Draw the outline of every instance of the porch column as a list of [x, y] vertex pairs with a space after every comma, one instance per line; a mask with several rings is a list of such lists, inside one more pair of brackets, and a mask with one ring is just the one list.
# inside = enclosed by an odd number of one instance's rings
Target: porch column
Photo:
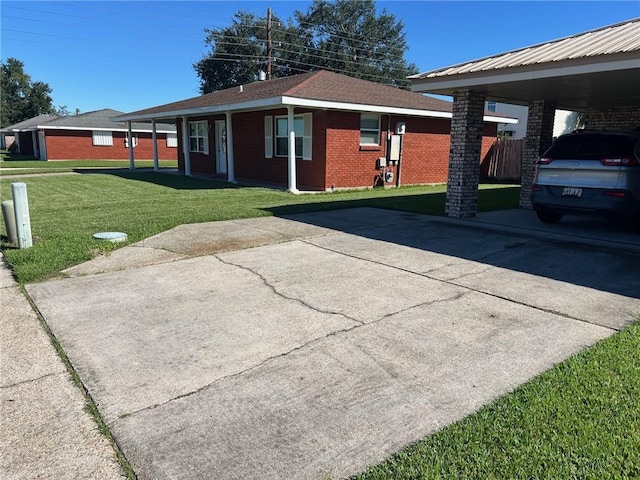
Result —
[[183, 147], [184, 158], [185, 172], [185, 176], [191, 176], [190, 153], [189, 139], [188, 122], [187, 117], [183, 115], [182, 120], [182, 125]]
[[37, 135], [36, 131], [32, 131], [31, 133], [32, 135], [33, 155], [35, 157], [39, 157], [39, 148], [37, 139]]
[[236, 183], [235, 178], [234, 162], [233, 139], [232, 116], [230, 112], [226, 112], [225, 116], [226, 120], [227, 150], [227, 181], [231, 183]]
[[294, 116], [294, 106], [287, 106], [288, 122], [288, 140], [289, 138], [288, 147], [288, 190], [295, 194], [299, 193], [296, 183], [296, 162], [295, 139]]
[[152, 137], [153, 159], [154, 165], [153, 170], [156, 172], [160, 171], [159, 170], [158, 149], [157, 144], [157, 133], [156, 122], [153, 118], [152, 123]]
[[463, 218], [474, 217], [477, 211], [477, 205], [481, 149], [482, 143], [485, 94], [469, 90], [462, 90], [454, 93], [451, 127], [450, 152], [446, 198], [445, 212], [448, 217]]
[[524, 146], [519, 204], [521, 208], [532, 209], [531, 198], [531, 189], [535, 175], [535, 168], [536, 162], [542, 153], [549, 148], [553, 140], [553, 130], [556, 104], [544, 100], [529, 102], [527, 125], [527, 129]]
[[129, 167], [130, 171], [135, 169], [133, 144], [132, 125], [131, 121], [127, 121], [127, 129], [129, 153]]

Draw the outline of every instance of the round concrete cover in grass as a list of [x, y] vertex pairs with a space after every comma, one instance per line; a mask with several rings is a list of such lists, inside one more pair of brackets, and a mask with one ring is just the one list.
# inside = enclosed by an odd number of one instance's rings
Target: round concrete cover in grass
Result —
[[99, 240], [104, 240], [114, 242], [123, 242], [127, 240], [127, 234], [122, 232], [102, 232], [93, 234], [93, 238]]

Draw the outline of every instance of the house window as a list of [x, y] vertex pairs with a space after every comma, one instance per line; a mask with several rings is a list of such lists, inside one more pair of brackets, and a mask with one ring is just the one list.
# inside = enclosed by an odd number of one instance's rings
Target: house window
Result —
[[206, 121], [198, 121], [196, 122], [189, 122], [189, 144], [190, 152], [198, 152], [208, 154], [208, 130]]
[[[276, 133], [275, 138], [276, 152], [276, 156], [288, 156], [288, 117], [276, 117]], [[302, 157], [303, 141], [304, 125], [303, 116], [298, 116], [294, 118], [295, 144], [296, 157]]]
[[496, 102], [494, 101], [488, 101], [487, 104], [487, 110], [492, 112], [496, 112]]
[[92, 131], [92, 144], [95, 146], [112, 146], [113, 142], [112, 131]]
[[177, 137], [177, 133], [167, 133], [166, 142], [166, 146], [170, 148], [175, 147], [173, 148], [177, 148], [178, 144]]
[[[289, 152], [289, 143], [288, 136], [289, 132], [288, 117], [284, 116], [274, 117], [267, 116], [265, 119], [265, 157], [270, 159], [273, 155], [272, 142], [275, 142], [275, 155], [279, 157], [287, 157]], [[306, 160], [311, 160], [312, 148], [312, 113], [294, 116], [295, 147], [296, 157]], [[275, 119], [275, 127], [273, 124]]]
[[380, 115], [361, 114], [360, 125], [360, 145], [380, 145]]

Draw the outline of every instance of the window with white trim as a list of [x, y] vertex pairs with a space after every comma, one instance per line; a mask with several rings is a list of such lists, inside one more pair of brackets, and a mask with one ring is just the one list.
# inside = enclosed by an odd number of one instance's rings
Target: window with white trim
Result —
[[197, 121], [195, 122], [189, 122], [189, 144], [190, 152], [208, 153], [208, 132], [207, 121]]
[[366, 114], [362, 113], [360, 120], [360, 145], [380, 145], [380, 115], [370, 114]]
[[496, 112], [497, 106], [496, 102], [494, 101], [488, 101], [487, 104], [487, 110], [492, 112]]
[[167, 133], [166, 140], [166, 146], [169, 148], [177, 148], [178, 144], [177, 135], [177, 133]]
[[92, 131], [92, 144], [95, 146], [113, 146], [113, 137], [111, 131]]
[[[271, 158], [274, 154], [273, 144], [275, 144], [275, 156], [280, 157], [288, 157], [289, 141], [288, 137], [289, 131], [288, 120], [288, 116], [277, 116], [277, 117], [265, 116], [265, 158]], [[305, 114], [294, 116], [295, 148], [296, 158], [301, 158], [305, 160], [311, 160], [312, 156], [312, 113], [305, 113]]]

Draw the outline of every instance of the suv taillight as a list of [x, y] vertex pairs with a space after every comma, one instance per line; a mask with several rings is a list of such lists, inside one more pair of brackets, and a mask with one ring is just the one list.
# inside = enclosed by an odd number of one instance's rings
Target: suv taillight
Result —
[[635, 158], [631, 157], [618, 157], [616, 158], [603, 158], [600, 160], [603, 165], [610, 166], [638, 166], [639, 164]]
[[550, 157], [544, 157], [538, 159], [537, 164], [541, 164], [544, 165], [549, 164], [551, 163], [553, 159]]

